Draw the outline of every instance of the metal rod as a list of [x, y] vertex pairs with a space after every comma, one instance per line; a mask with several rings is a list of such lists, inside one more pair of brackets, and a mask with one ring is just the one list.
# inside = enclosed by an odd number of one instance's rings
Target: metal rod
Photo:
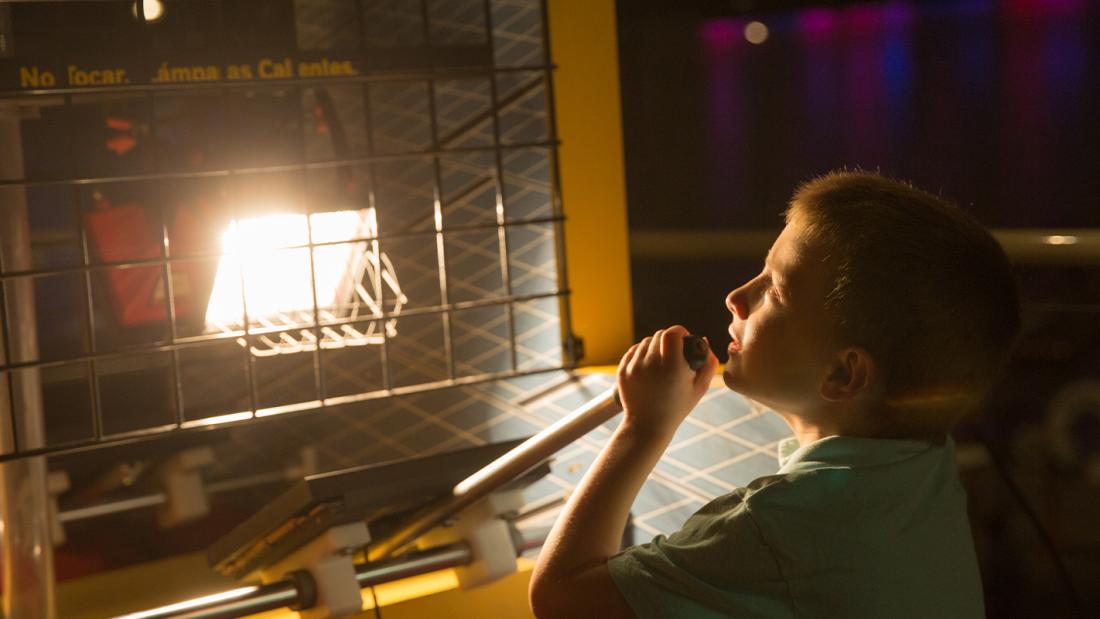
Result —
[[[3, 526], [0, 553], [3, 575], [3, 615], [15, 619], [30, 617], [50, 619], [56, 616], [53, 554], [48, 510], [47, 463], [46, 458], [31, 458], [0, 465], [0, 522]], [[10, 373], [10, 396], [0, 394], [0, 450], [5, 453], [45, 447], [47, 439], [40, 369], [30, 369]], [[6, 325], [0, 325], [1, 355], [11, 354], [11, 360], [25, 361], [39, 357], [34, 281], [18, 280], [5, 287], [4, 294]], [[22, 189], [10, 187], [0, 191], [0, 251], [5, 268], [28, 268], [33, 260], [26, 193]], [[11, 104], [0, 107], [0, 178], [18, 178], [23, 176], [21, 124]], [[0, 357], [0, 364], [10, 360]]]
[[414, 540], [436, 526], [547, 459], [555, 453], [623, 411], [616, 397], [616, 388], [611, 388], [572, 413], [546, 428], [455, 486], [450, 494], [419, 511], [404, 524], [391, 533], [372, 542], [368, 548], [368, 560], [375, 561], [394, 555]]
[[180, 602], [144, 611], [119, 616], [115, 619], [161, 619], [174, 618], [207, 619], [235, 617], [290, 606], [297, 600], [299, 593], [294, 583], [290, 581], [281, 581], [270, 585], [244, 587]]
[[[9, 186], [27, 187], [49, 185], [94, 185], [133, 181], [212, 178], [256, 174], [358, 166], [366, 163], [413, 159], [421, 159], [427, 156], [457, 155], [492, 151], [492, 146], [451, 147], [440, 151], [426, 150], [387, 154], [375, 154], [364, 157], [359, 157], [251, 167], [238, 167], [226, 169], [177, 172], [163, 172], [102, 177], [86, 176], [73, 176], [48, 179], [24, 180], [8, 180], [0, 181], [0, 187]], [[551, 140], [526, 143], [502, 145], [502, 149], [520, 149], [556, 146]]]
[[[287, 580], [267, 585], [240, 588], [123, 616], [116, 619], [227, 619], [295, 605], [299, 598], [299, 593], [293, 581]], [[367, 587], [431, 572], [469, 564], [472, 560], [472, 552], [464, 542], [417, 552], [390, 560], [355, 565], [356, 579], [361, 589]]]
[[[368, 560], [379, 560], [399, 552], [414, 540], [547, 459], [555, 453], [610, 419], [623, 410], [614, 386], [570, 414], [541, 431], [454, 486], [451, 493], [415, 513], [402, 525], [389, 534], [372, 542], [367, 551]], [[703, 361], [697, 358], [699, 351], [685, 348], [685, 356], [693, 369], [697, 369]], [[706, 346], [700, 340], [698, 346]]]
[[[196, 425], [179, 428], [171, 424], [112, 435], [101, 439], [85, 439], [38, 448], [0, 453], [0, 463], [43, 455], [64, 455], [147, 441], [153, 438], [166, 438], [187, 433], [240, 426], [255, 422], [252, 416], [208, 425]], [[299, 416], [334, 407], [401, 395], [430, 391], [449, 387], [473, 385], [508, 378], [515, 378], [563, 370], [561, 366], [519, 371], [494, 372], [447, 380], [437, 381], [331, 398], [313, 405], [282, 413], [281, 417]]]
[[[381, 373], [381, 384], [384, 390], [388, 391], [393, 388], [389, 346], [390, 337], [387, 323], [394, 319], [386, 319], [387, 296], [383, 276], [384, 265], [381, 259], [383, 252], [383, 243], [377, 223], [379, 208], [377, 203], [376, 180], [378, 176], [376, 167], [374, 125], [372, 118], [371, 98], [372, 92], [371, 87], [366, 83], [362, 83], [360, 90], [363, 120], [366, 130], [366, 153], [369, 161], [365, 166], [368, 208], [375, 218], [376, 225], [373, 231], [375, 238], [371, 239], [370, 251], [373, 251], [373, 261], [375, 266], [371, 283], [372, 290], [378, 295], [379, 312], [374, 315], [382, 339], [379, 348], [379, 358]], [[357, 0], [357, 16], [359, 23], [361, 41], [366, 39], [363, 0]], [[435, 234], [433, 229], [430, 234]]]
[[[497, 84], [497, 74], [495, 73], [489, 78], [490, 100], [494, 154], [493, 180], [496, 192], [496, 217], [501, 278], [505, 295], [511, 297], [514, 293], [511, 275], [507, 222], [507, 208], [505, 192], [504, 170], [501, 153], [500, 124], [499, 116], [505, 105], [499, 95]], [[516, 344], [515, 311], [514, 304], [510, 303], [506, 307], [507, 317], [510, 367], [514, 370], [519, 368], [518, 352]], [[488, 43], [494, 66], [496, 61], [495, 39], [492, 30], [492, 9], [490, 0], [482, 0], [483, 18], [486, 22]], [[518, 102], [536, 85], [532, 82], [513, 93], [514, 101]]]
[[[380, 315], [373, 315], [370, 319], [383, 320], [393, 318], [435, 314], [439, 314], [450, 311], [463, 310], [510, 303], [523, 302], [568, 295], [570, 291], [560, 291], [472, 301], [465, 301], [439, 306], [405, 309], [399, 312], [386, 312]], [[73, 356], [65, 359], [42, 361], [44, 360], [13, 363], [0, 363], [0, 371], [19, 370], [33, 368], [47, 368], [74, 365], [81, 362], [92, 362], [132, 356], [135, 350], [126, 350]], [[148, 353], [165, 352], [178, 349], [211, 346], [240, 338], [245, 335], [239, 331], [181, 338], [176, 343], [156, 342], [142, 348], [139, 352]], [[269, 335], [301, 330], [302, 325], [288, 327], [284, 326], [253, 328], [248, 333], [253, 336]], [[335, 320], [326, 322], [327, 326], [334, 327], [353, 324], [364, 321], [362, 317]]]
[[[42, 269], [32, 269], [10, 270], [0, 274], [0, 280], [80, 273], [94, 271], [156, 266], [200, 261], [204, 262], [223, 257], [226, 252], [217, 251], [196, 252], [186, 256], [179, 256], [111, 261], [92, 262], [89, 257], [89, 263], [84, 265]], [[310, 247], [322, 247], [377, 240], [407, 239], [421, 237], [433, 237], [437, 232], [434, 228], [430, 230], [413, 230], [353, 238], [336, 241], [319, 241], [314, 243], [292, 244], [278, 247], [281, 250], [304, 249]], [[554, 223], [565, 220], [562, 216], [554, 215], [545, 217], [511, 221], [501, 224], [493, 223], [467, 224], [444, 227], [439, 231], [446, 234], [461, 232], [473, 232], [500, 227], [515, 227]]]
[[[557, 66], [550, 63], [551, 53], [548, 9], [546, 0], [542, 0], [541, 6], [543, 53], [549, 67], [545, 72], [548, 139], [551, 160], [550, 175], [550, 201], [553, 214], [562, 215], [559, 147], [556, 108], [556, 99], [553, 72]], [[564, 365], [570, 368], [576, 367], [580, 361], [577, 344], [578, 339], [573, 331], [571, 309], [571, 299], [563, 297], [560, 302], [561, 325], [560, 330], [564, 344], [563, 354], [567, 357]], [[566, 250], [565, 227], [562, 223], [554, 224], [556, 248], [555, 259], [557, 264], [558, 288], [568, 287], [568, 271]]]
[[[68, 510], [58, 514], [58, 518], [61, 523], [65, 523], [161, 505], [167, 502], [167, 496], [163, 493], [153, 493], [151, 494], [106, 502]], [[213, 482], [206, 485], [206, 490], [211, 494], [236, 491], [241, 489], [287, 481], [289, 478], [282, 472], [256, 474], [252, 476]]]
[[472, 552], [466, 543], [461, 542], [454, 544], [413, 553], [394, 559], [356, 565], [356, 578], [361, 588], [380, 584], [444, 569], [467, 565], [473, 561]]
[[[443, 231], [444, 220], [443, 209], [443, 193], [440, 157], [432, 157], [433, 179], [433, 206], [434, 228], [436, 235], [438, 279], [441, 305], [449, 305], [450, 299], [446, 236]], [[441, 325], [443, 341], [443, 351], [446, 375], [451, 380], [455, 379], [455, 364], [452, 334], [452, 311], [446, 311], [441, 314]], [[435, 82], [430, 80], [427, 84], [428, 93], [429, 117], [433, 150], [438, 149], [438, 131]], [[421, 5], [427, 10], [426, 2]], [[424, 25], [427, 29], [427, 20]]]

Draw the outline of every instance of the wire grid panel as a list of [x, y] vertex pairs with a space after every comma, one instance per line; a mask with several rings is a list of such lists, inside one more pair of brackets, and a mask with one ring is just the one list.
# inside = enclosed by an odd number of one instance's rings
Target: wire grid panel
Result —
[[[354, 410], [335, 410], [319, 419], [299, 418], [279, 419], [270, 424], [235, 428], [231, 441], [221, 444], [215, 476], [238, 471], [250, 464], [293, 455], [306, 444], [316, 450], [322, 470], [448, 451], [528, 436], [550, 425], [614, 385], [613, 374], [576, 374], [558, 371], [388, 398], [364, 415]], [[752, 479], [778, 471], [777, 444], [792, 432], [776, 414], [752, 407], [744, 398], [722, 386], [713, 386], [680, 427], [637, 498], [631, 513], [640, 534], [653, 535], [675, 531], [688, 516], [709, 500], [747, 485]], [[531, 486], [525, 493], [530, 504], [575, 487], [621, 420], [617, 416], [554, 456], [551, 475]], [[549, 524], [557, 515], [550, 512], [526, 524], [534, 527]]]
[[[253, 14], [230, 2], [169, 3], [164, 21], [135, 25], [129, 2], [102, 2], [108, 25], [134, 37], [73, 36], [72, 50], [94, 44], [104, 57], [145, 58], [144, 68], [131, 62], [125, 91], [100, 83], [53, 83], [59, 90], [1, 91], [31, 111], [21, 120], [24, 172], [10, 183], [26, 193], [31, 250], [24, 261], [0, 264], [5, 308], [33, 298], [33, 316], [4, 311], [5, 362], [0, 374], [17, 404], [39, 388], [47, 431], [45, 444], [17, 444], [0, 458], [59, 452], [193, 427], [245, 421], [271, 415], [567, 367], [562, 335], [569, 330], [558, 263], [561, 242], [542, 2], [481, 0], [281, 0]], [[12, 9], [15, 42], [27, 42], [32, 23], [61, 20], [80, 3], [44, 2]], [[36, 54], [12, 62], [64, 57], [57, 37], [15, 47]], [[197, 23], [212, 28], [221, 23], [233, 36], [193, 31]], [[297, 300], [286, 307], [269, 307], [293, 290]], [[135, 36], [147, 27], [158, 36]]]
[[[615, 383], [613, 374], [580, 374], [558, 371], [388, 398], [368, 411], [337, 409], [316, 418], [278, 418], [273, 423], [235, 428], [230, 440], [218, 446], [218, 464], [209, 473], [214, 477], [237, 475], [259, 462], [269, 466], [272, 461], [292, 461], [305, 445], [316, 453], [321, 471], [441, 452], [525, 437], [537, 433], [603, 393]], [[714, 498], [739, 489], [755, 479], [778, 471], [777, 443], [793, 434], [776, 414], [752, 406], [743, 397], [721, 385], [712, 386], [681, 425], [631, 507], [634, 532], [639, 541], [677, 530], [692, 513]], [[531, 504], [574, 490], [622, 419], [618, 416], [554, 455], [550, 475], [525, 489], [525, 500]], [[522, 523], [523, 528], [550, 527], [558, 512], [549, 511]], [[553, 338], [545, 338], [545, 346], [555, 346]]]
[[[640, 542], [659, 534], [668, 534], [680, 528], [689, 516], [711, 500], [745, 486], [758, 477], [775, 473], [778, 469], [777, 443], [793, 434], [788, 426], [774, 413], [753, 406], [741, 396], [719, 384], [711, 387], [690, 415], [683, 422], [634, 501], [631, 511], [635, 537]], [[530, 487], [526, 493], [531, 502], [572, 490], [587, 471], [620, 421], [615, 417], [555, 456], [551, 475]], [[587, 374], [574, 377], [570, 388], [551, 391], [528, 406], [541, 423], [552, 423], [613, 385], [614, 375]], [[523, 527], [538, 528], [550, 526], [558, 516], [555, 509], [523, 523]]]

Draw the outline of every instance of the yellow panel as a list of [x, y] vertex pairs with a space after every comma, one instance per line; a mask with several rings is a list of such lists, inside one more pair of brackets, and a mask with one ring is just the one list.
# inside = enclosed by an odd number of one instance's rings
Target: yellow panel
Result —
[[574, 333], [584, 339], [586, 354], [583, 364], [615, 364], [633, 341], [631, 298], [615, 4], [612, 0], [548, 0], [551, 57], [558, 68], [554, 75], [555, 105], [558, 135], [562, 142], [559, 159], [565, 224], [566, 263], [571, 296], [571, 314]]
[[[378, 587], [378, 595], [382, 603], [381, 614], [384, 619], [422, 619], [446, 617], [450, 619], [526, 619], [534, 617], [528, 606], [527, 590], [533, 562], [522, 558], [517, 561], [517, 572], [492, 583], [464, 591], [457, 588], [452, 575], [450, 586], [431, 590], [448, 579], [446, 575], [450, 570], [433, 574], [419, 584], [409, 583], [417, 579], [408, 579]], [[426, 587], [419, 595], [392, 604], [386, 599], [396, 591], [384, 589], [393, 585], [407, 588], [406, 593], [420, 586]], [[371, 619], [375, 617], [373, 610], [366, 610], [359, 615], [359, 619]]]
[[[80, 579], [59, 583], [57, 599], [58, 615], [67, 619], [91, 619], [150, 609], [235, 588], [243, 585], [214, 573], [207, 567], [202, 553], [195, 553], [98, 574]], [[520, 557], [517, 561], [517, 572], [498, 581], [466, 591], [460, 590], [453, 570], [444, 570], [380, 585], [376, 589], [385, 619], [413, 619], [442, 617], [478, 619], [486, 617], [497, 619], [524, 619], [533, 617], [528, 607], [527, 589], [533, 562]], [[286, 608], [250, 615], [254, 619], [297, 619], [299, 614]], [[364, 611], [358, 616], [364, 619], [374, 619], [374, 600], [370, 590], [366, 588], [363, 592]]]
[[243, 586], [210, 570], [202, 553], [193, 553], [61, 582], [56, 586], [56, 603], [58, 616], [68, 619], [98, 618], [149, 609]]

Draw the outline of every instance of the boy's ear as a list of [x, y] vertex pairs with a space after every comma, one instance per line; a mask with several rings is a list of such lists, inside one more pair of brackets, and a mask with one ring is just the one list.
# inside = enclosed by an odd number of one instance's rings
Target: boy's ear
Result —
[[820, 393], [823, 398], [829, 401], [839, 402], [851, 399], [869, 389], [876, 377], [876, 364], [868, 351], [859, 347], [851, 347], [842, 351], [827, 370], [827, 374], [821, 384]]

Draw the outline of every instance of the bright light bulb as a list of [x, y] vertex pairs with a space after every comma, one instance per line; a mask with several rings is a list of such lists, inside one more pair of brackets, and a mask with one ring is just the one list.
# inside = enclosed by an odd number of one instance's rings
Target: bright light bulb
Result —
[[162, 0], [136, 0], [132, 6], [132, 12], [135, 18], [139, 18], [138, 7], [140, 2], [142, 9], [142, 13], [145, 22], [154, 22], [163, 17], [165, 7]]
[[[313, 313], [315, 288], [318, 309], [347, 304], [358, 282], [353, 281], [358, 257], [366, 251], [366, 242], [344, 242], [374, 235], [372, 212], [339, 211], [311, 214], [308, 227], [305, 214], [283, 214], [233, 221], [222, 237], [223, 256], [220, 260], [206, 314], [207, 327], [222, 325], [241, 325], [244, 320], [245, 302], [250, 322], [297, 312]], [[291, 247], [308, 245], [310, 228], [313, 243], [334, 243], [313, 248], [313, 262], [311, 270], [310, 247]]]

